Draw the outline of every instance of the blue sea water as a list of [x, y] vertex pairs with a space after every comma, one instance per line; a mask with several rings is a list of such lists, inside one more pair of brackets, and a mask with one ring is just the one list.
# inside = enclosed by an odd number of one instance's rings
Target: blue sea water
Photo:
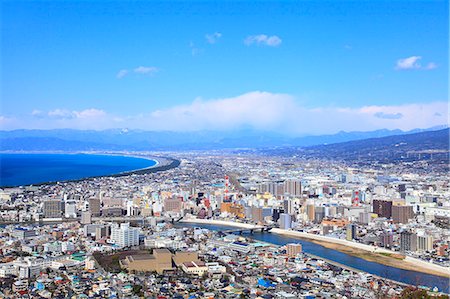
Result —
[[0, 154], [0, 186], [15, 186], [36, 184], [40, 183], [82, 179], [82, 178], [111, 175], [140, 169], [150, 167], [155, 165], [156, 161], [148, 159], [124, 156], [83, 154]]

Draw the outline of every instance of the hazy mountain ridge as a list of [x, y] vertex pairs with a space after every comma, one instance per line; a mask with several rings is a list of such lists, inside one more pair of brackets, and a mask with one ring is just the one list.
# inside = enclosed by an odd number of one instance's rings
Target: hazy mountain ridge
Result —
[[64, 129], [50, 130], [26, 130], [0, 131], [0, 150], [7, 151], [49, 151], [53, 150], [64, 151], [107, 150], [130, 150], [134, 151], [153, 150], [188, 150], [197, 149], [201, 150], [235, 148], [250, 148], [287, 147], [291, 146], [304, 147], [325, 144], [330, 144], [371, 138], [430, 131], [440, 129], [435, 127], [428, 129], [418, 129], [406, 132], [399, 130], [379, 130], [367, 132], [340, 132], [335, 134], [298, 137], [293, 138], [276, 133], [250, 130], [243, 130], [230, 132], [208, 131], [184, 132], [152, 131], [113, 129], [101, 131]]
[[349, 162], [360, 162], [365, 164], [376, 163], [414, 162], [421, 160], [426, 160], [434, 164], [438, 164], [443, 165], [447, 170], [449, 161], [450, 128], [440, 130], [396, 135], [377, 138], [372, 138], [325, 145], [318, 145], [306, 147], [287, 147], [262, 150], [264, 154], [287, 156], [298, 156], [306, 158], [328, 158], [334, 160], [339, 160]]

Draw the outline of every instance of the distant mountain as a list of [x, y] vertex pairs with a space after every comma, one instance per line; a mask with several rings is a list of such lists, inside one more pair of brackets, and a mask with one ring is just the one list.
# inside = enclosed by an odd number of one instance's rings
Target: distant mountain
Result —
[[53, 130], [24, 130], [0, 131], [0, 150], [5, 151], [54, 151], [123, 150], [139, 151], [150, 150], [197, 150], [240, 148], [254, 148], [285, 147], [293, 146], [302, 147], [314, 145], [327, 144], [378, 137], [389, 136], [401, 134], [411, 134], [421, 131], [431, 131], [439, 128], [431, 128], [424, 130], [416, 130], [405, 132], [398, 130], [380, 130], [368, 132], [341, 132], [330, 135], [306, 136], [294, 138], [271, 132], [264, 132], [252, 130], [240, 130], [229, 132], [207, 131], [188, 132], [150, 131], [119, 129], [113, 129], [100, 131], [88, 130], [59, 129]]
[[422, 132], [438, 130], [443, 129], [448, 127], [446, 126], [439, 126], [426, 129], [416, 129], [408, 131], [403, 131], [398, 129], [394, 130], [389, 130], [385, 129], [366, 132], [358, 132], [360, 131], [349, 132], [341, 131], [335, 134], [329, 135], [311, 136], [307, 136], [299, 138], [294, 139], [293, 145], [300, 146], [310, 146], [324, 144], [329, 144], [340, 143], [348, 141], [358, 140], [383, 137], [397, 135], [406, 134], [410, 134]]
[[318, 145], [300, 148], [296, 147], [288, 147], [264, 150], [264, 153], [269, 154], [289, 156], [299, 156], [307, 158], [328, 158], [334, 160], [348, 161], [355, 162], [361, 161], [365, 163], [376, 163], [381, 162], [394, 163], [399, 161], [408, 162], [412, 162], [422, 160], [427, 160], [439, 164], [448, 165], [449, 159], [450, 130], [447, 128], [440, 130], [396, 135], [378, 138], [372, 138], [325, 145]]

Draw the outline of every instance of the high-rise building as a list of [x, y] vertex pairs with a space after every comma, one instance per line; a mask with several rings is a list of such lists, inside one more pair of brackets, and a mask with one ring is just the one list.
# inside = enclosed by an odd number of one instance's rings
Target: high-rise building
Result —
[[130, 227], [130, 223], [121, 223], [120, 226], [116, 226], [111, 229], [111, 236], [110, 238], [113, 243], [121, 247], [139, 246], [139, 229], [137, 228]]
[[377, 214], [379, 216], [377, 217], [391, 218], [392, 214], [392, 201], [382, 200], [376, 200], [376, 199], [372, 201], [372, 205], [373, 213]]
[[253, 206], [252, 209], [252, 220], [256, 222], [262, 222], [263, 220], [262, 208], [257, 207]]
[[284, 212], [292, 215], [293, 213], [294, 215], [294, 208], [293, 201], [290, 199], [285, 199], [283, 202]]
[[422, 252], [430, 251], [433, 250], [433, 237], [431, 236], [430, 236], [421, 235], [417, 236], [417, 251]]
[[280, 214], [280, 220], [279, 218], [280, 224], [280, 228], [283, 229], [290, 229], [292, 226], [292, 220], [291, 215], [285, 213], [281, 213], [283, 214]]
[[260, 193], [264, 193], [267, 192], [271, 194], [276, 197], [282, 196], [284, 193], [284, 184], [281, 184], [277, 182], [271, 182], [265, 184], [259, 185], [258, 190]]
[[351, 223], [347, 225], [346, 234], [346, 239], [349, 241], [351, 241], [355, 239], [357, 235], [357, 228], [356, 224], [352, 223]]
[[273, 209], [272, 218], [273, 221], [276, 222], [279, 220], [280, 214], [280, 210], [278, 209]]
[[414, 216], [413, 207], [411, 206], [394, 205], [393, 207], [392, 205], [392, 219], [394, 223], [408, 223], [409, 219], [412, 219]]
[[62, 215], [63, 206], [63, 202], [60, 200], [47, 200], [43, 202], [43, 210], [44, 218], [60, 218]]
[[297, 243], [289, 243], [291, 244], [286, 244], [287, 255], [290, 257], [294, 257], [298, 255], [296, 254], [302, 253], [302, 245]]
[[77, 216], [76, 202], [73, 200], [68, 200], [67, 202], [66, 200], [64, 207], [65, 205], [65, 213], [64, 213], [66, 218], [76, 218]]
[[92, 215], [90, 211], [85, 211], [81, 213], [81, 224], [91, 224], [92, 222]]
[[111, 230], [110, 226], [104, 225], [106, 226], [99, 226], [95, 228], [95, 236], [96, 240], [99, 240], [105, 237], [109, 237], [111, 232]]
[[415, 252], [417, 249], [417, 235], [409, 231], [402, 231], [400, 235], [400, 249], [402, 252], [409, 251]]
[[368, 224], [370, 221], [370, 216], [368, 212], [360, 212], [359, 215], [359, 223], [364, 224]]
[[306, 212], [308, 217], [308, 220], [312, 222], [313, 221], [315, 220], [315, 208], [314, 204], [308, 204], [306, 208]]
[[393, 236], [392, 232], [385, 232], [380, 235], [380, 246], [383, 247], [387, 248], [391, 248], [393, 244]]
[[91, 198], [87, 201], [89, 201], [89, 211], [90, 211], [92, 216], [96, 217], [100, 216], [101, 212], [100, 198]]
[[321, 223], [322, 221], [325, 217], [325, 207], [319, 206], [317, 207], [315, 207], [314, 220], [315, 223]]
[[301, 182], [300, 180], [286, 180], [284, 183], [284, 193], [288, 193], [290, 195], [294, 197], [301, 197], [302, 193]]
[[180, 212], [182, 207], [182, 198], [178, 198], [178, 197], [176, 198], [169, 198], [164, 200], [164, 209], [166, 212], [170, 211], [175, 212]]

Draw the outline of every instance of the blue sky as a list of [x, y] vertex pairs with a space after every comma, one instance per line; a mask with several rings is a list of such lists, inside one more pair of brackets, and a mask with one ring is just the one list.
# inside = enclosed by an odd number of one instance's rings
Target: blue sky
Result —
[[40, 129], [61, 128], [100, 129], [126, 127], [153, 130], [196, 130], [211, 129], [228, 130], [242, 127], [294, 133], [330, 133], [339, 130], [369, 130], [383, 128], [409, 129], [443, 124], [448, 121], [448, 1], [349, 1], [219, 2], [87, 1], [2, 1], [1, 117], [1, 129], [34, 128]]

